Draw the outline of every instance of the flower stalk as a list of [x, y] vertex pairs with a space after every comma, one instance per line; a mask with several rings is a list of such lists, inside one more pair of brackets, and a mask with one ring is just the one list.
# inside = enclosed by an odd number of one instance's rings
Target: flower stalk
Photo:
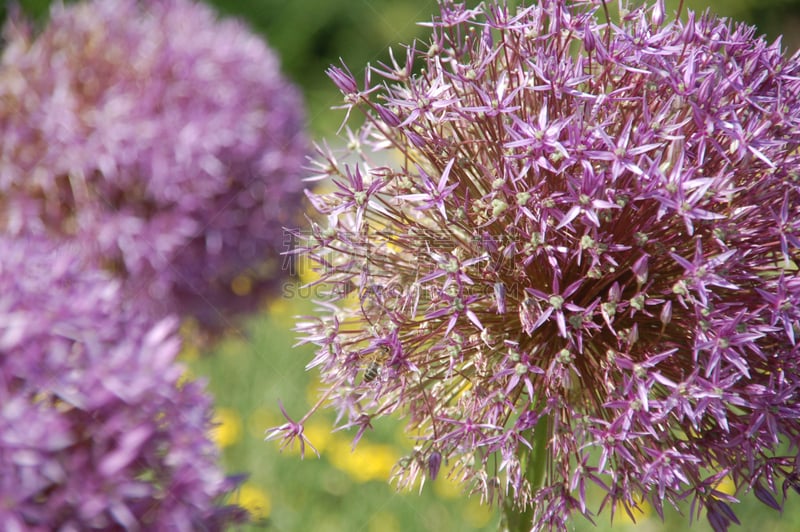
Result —
[[[547, 417], [542, 417], [531, 431], [521, 434], [527, 440], [531, 440], [532, 447], [521, 446], [519, 459], [525, 468], [525, 477], [532, 491], [538, 490], [543, 484], [548, 457], [547, 452], [548, 432], [549, 428]], [[526, 532], [530, 531], [534, 513], [534, 509], [532, 504], [521, 509], [517, 507], [512, 498], [506, 498], [503, 504], [503, 516], [501, 522], [501, 527], [508, 532]]]

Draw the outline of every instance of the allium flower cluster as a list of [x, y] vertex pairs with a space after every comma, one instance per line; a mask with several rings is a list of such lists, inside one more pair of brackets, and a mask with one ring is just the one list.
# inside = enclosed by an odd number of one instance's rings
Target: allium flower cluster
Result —
[[0, 400], [0, 520], [5, 530], [88, 530], [92, 529], [159, 530], [218, 530], [242, 517], [242, 510], [220, 506], [220, 498], [233, 486], [217, 465], [218, 451], [207, 435], [211, 425], [210, 401], [200, 382], [178, 382], [184, 369], [174, 361], [180, 347], [174, 317], [157, 322], [145, 317], [132, 306], [120, 303], [120, 282], [87, 267], [76, 251], [42, 241], [29, 242], [0, 238]]
[[260, 39], [236, 21], [218, 21], [210, 8], [190, 0], [90, 0], [65, 6], [55, 2], [47, 26], [36, 34], [26, 22], [15, 18], [5, 28], [5, 46], [0, 65], [0, 225], [12, 233], [53, 233], [95, 243], [92, 253], [107, 268], [130, 280], [130, 292], [143, 295], [165, 311], [191, 312], [208, 325], [220, 325], [223, 312], [248, 309], [281, 278], [282, 226], [293, 223], [302, 197], [300, 174], [307, 152], [302, 105], [298, 91], [281, 76], [277, 58]]
[[[472, 10], [444, 0], [429, 43], [407, 46], [405, 56], [367, 69], [362, 84], [345, 66], [328, 72], [345, 96], [345, 107], [366, 113], [366, 124], [350, 136], [349, 160], [321, 147], [317, 175], [332, 191], [309, 195], [324, 221], [314, 225], [302, 253], [320, 268], [321, 313], [298, 324], [304, 340], [320, 347], [310, 366], [320, 368], [330, 400], [359, 439], [375, 417], [402, 413], [419, 446], [396, 467], [399, 485], [411, 485], [449, 463], [451, 474], [488, 499], [530, 512], [534, 529], [565, 529], [567, 516], [634, 507], [646, 500], [661, 515], [665, 506], [688, 501], [692, 517], [704, 512], [717, 532], [738, 521], [729, 504], [736, 499], [715, 489], [727, 475], [740, 493], [751, 491], [767, 505], [779, 510], [789, 489], [800, 490], [798, 447], [800, 443], [800, 275], [800, 61], [754, 35], [753, 28], [690, 12], [684, 23], [658, 1], [609, 19], [602, 2], [546, 0], [512, 11], [494, 1]], [[600, 486], [605, 494], [599, 509], [587, 507], [587, 485]], [[279, 428], [287, 438], [304, 436], [297, 422]]]

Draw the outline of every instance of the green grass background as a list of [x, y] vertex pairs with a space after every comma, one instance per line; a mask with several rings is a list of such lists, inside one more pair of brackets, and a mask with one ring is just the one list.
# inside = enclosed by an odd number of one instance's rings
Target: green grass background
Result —
[[[296, 297], [280, 297], [266, 304], [264, 311], [236, 325], [223, 340], [200, 351], [191, 348], [192, 334], [188, 328], [186, 358], [195, 377], [208, 379], [222, 423], [216, 435], [222, 446], [225, 468], [231, 473], [247, 473], [249, 477], [240, 494], [242, 501], [256, 508], [259, 519], [242, 530], [339, 532], [458, 531], [496, 530], [499, 518], [495, 511], [466, 496], [444, 475], [418, 492], [400, 494], [386, 481], [391, 463], [411, 448], [399, 420], [381, 420], [352, 453], [349, 445], [352, 433], [329, 433], [334, 420], [330, 412], [309, 422], [309, 434], [320, 447], [321, 459], [309, 452], [302, 461], [295, 450], [279, 451], [277, 443], [264, 441], [264, 429], [282, 422], [277, 400], [281, 399], [292, 417], [301, 417], [316, 398], [315, 374], [303, 371], [313, 352], [308, 346], [294, 348], [293, 316], [312, 312], [310, 301]], [[239, 16], [264, 35], [282, 59], [285, 72], [301, 86], [307, 100], [309, 129], [315, 139], [332, 138], [344, 114], [329, 108], [341, 102], [338, 94], [323, 72], [326, 67], [342, 58], [358, 77], [367, 63], [388, 60], [387, 47], [425, 37], [425, 30], [414, 23], [429, 20], [437, 6], [434, 0], [209, 0], [225, 14]], [[793, 0], [687, 0], [686, 5], [697, 10], [710, 6], [718, 13], [755, 23], [772, 38], [782, 32], [792, 35], [800, 17], [800, 2]], [[740, 530], [785, 531], [800, 530], [800, 498], [792, 492], [783, 516], [764, 507], [749, 495], [736, 509], [743, 524]], [[671, 513], [664, 524], [654, 515], [642, 515], [635, 525], [624, 518], [611, 525], [606, 514], [597, 520], [600, 530], [675, 531], [687, 529], [688, 517]], [[23, 0], [22, 7], [41, 22], [46, 15], [48, 0]], [[574, 523], [576, 531], [595, 529], [579, 518]], [[800, 44], [794, 36], [784, 42], [792, 52]], [[692, 529], [710, 531], [704, 517]], [[8, 6], [0, 0], [0, 18]]]

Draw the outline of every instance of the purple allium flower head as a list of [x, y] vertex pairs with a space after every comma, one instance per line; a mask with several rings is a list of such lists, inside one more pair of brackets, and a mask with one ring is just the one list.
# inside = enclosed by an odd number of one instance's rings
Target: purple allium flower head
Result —
[[282, 278], [283, 226], [293, 224], [302, 199], [301, 170], [307, 151], [300, 93], [280, 75], [278, 59], [264, 43], [237, 21], [219, 21], [208, 7], [190, 0], [93, 0], [65, 6], [55, 2], [47, 26], [37, 34], [18, 18], [5, 26], [6, 42], [0, 65], [0, 192], [3, 206], [0, 224], [13, 233], [47, 232], [73, 236], [95, 244], [94, 254], [108, 268], [130, 279], [130, 291], [144, 296], [159, 309], [191, 313], [208, 325], [221, 325], [223, 312], [249, 309]]
[[[345, 108], [363, 110], [368, 120], [352, 137], [349, 159], [321, 148], [318, 177], [332, 184], [331, 192], [308, 195], [325, 220], [314, 225], [302, 254], [320, 265], [321, 314], [297, 325], [305, 340], [320, 347], [310, 366], [320, 368], [329, 398], [347, 424], [363, 429], [374, 416], [404, 414], [419, 447], [396, 468], [401, 486], [437, 472], [440, 459], [454, 476], [487, 498], [533, 513], [533, 529], [565, 529], [567, 516], [648, 503], [661, 515], [665, 506], [690, 501], [693, 516], [704, 510], [717, 531], [736, 521], [727, 496], [715, 488], [727, 475], [740, 493], [751, 491], [769, 506], [780, 507], [788, 488], [800, 491], [798, 448], [800, 441], [800, 276], [800, 61], [754, 35], [753, 28], [690, 12], [687, 23], [665, 10], [662, 2], [623, 11], [620, 19], [608, 20], [600, 2], [544, 0], [512, 11], [494, 1], [472, 10], [444, 0], [429, 44], [409, 46], [390, 63], [369, 67], [362, 86], [346, 68], [332, 67], [330, 75], [345, 95]], [[599, 509], [586, 507], [586, 485], [598, 485], [607, 493]]]
[[75, 250], [45, 242], [0, 237], [0, 428], [0, 520], [5, 530], [219, 530], [245, 516], [241, 509], [222, 506], [220, 499], [234, 486], [217, 464], [218, 450], [208, 436], [211, 425], [210, 399], [199, 382], [178, 382], [184, 370], [174, 361], [180, 347], [175, 317], [156, 322], [120, 300], [120, 282], [90, 268]]

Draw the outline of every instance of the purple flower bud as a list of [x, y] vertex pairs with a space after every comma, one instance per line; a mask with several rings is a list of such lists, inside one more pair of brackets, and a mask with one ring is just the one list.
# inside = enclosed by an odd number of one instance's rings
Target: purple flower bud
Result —
[[687, 44], [692, 42], [695, 36], [696, 27], [695, 16], [694, 12], [690, 11], [687, 16], [687, 20], [685, 24], [684, 29], [682, 33], [682, 42], [687, 43]]
[[596, 49], [597, 43], [597, 38], [593, 32], [591, 26], [585, 25], [583, 32], [583, 41], [584, 47], [587, 53], [590, 54]]
[[653, 25], [659, 27], [663, 24], [665, 15], [665, 9], [664, 0], [656, 0], [652, 8], [651, 19]]
[[380, 105], [376, 105], [375, 110], [380, 118], [387, 126], [392, 127], [396, 127], [400, 125], [400, 120], [397, 116], [384, 106]]
[[741, 524], [733, 511], [727, 503], [717, 499], [712, 499], [707, 503], [708, 519], [715, 532], [726, 532], [732, 523]]
[[358, 87], [354, 77], [346, 67], [342, 69], [338, 67], [331, 66], [326, 72], [331, 79], [343, 94], [346, 95], [354, 94], [358, 93]]
[[777, 501], [772, 493], [768, 490], [760, 483], [755, 485], [753, 490], [755, 495], [761, 502], [777, 511], [782, 511], [782, 505]]
[[428, 472], [431, 480], [435, 480], [437, 478], [441, 465], [442, 461], [442, 457], [440, 453], [433, 451], [428, 457]]

